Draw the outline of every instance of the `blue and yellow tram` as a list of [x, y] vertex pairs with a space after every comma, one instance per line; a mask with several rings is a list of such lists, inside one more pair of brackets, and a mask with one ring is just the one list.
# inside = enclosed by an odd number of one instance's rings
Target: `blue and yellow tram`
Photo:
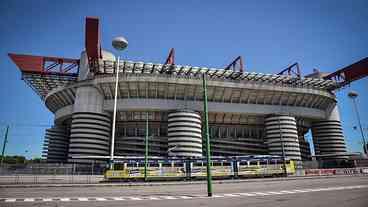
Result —
[[[262, 177], [281, 176], [285, 174], [283, 159], [279, 156], [271, 156], [267, 155], [255, 156], [222, 157], [213, 157], [211, 160], [211, 172], [213, 177], [218, 179], [227, 178]], [[150, 157], [148, 163], [147, 174], [148, 180], [171, 180], [198, 179], [205, 178], [207, 174], [206, 167], [206, 159], [196, 158], [187, 158], [187, 159], [172, 157], [167, 158], [163, 157]], [[109, 181], [116, 180], [138, 180], [144, 178], [144, 157], [128, 158], [119, 159], [115, 165], [115, 170], [107, 170], [105, 173], [105, 179]], [[286, 159], [286, 170], [288, 174], [295, 174], [295, 165], [294, 161]]]

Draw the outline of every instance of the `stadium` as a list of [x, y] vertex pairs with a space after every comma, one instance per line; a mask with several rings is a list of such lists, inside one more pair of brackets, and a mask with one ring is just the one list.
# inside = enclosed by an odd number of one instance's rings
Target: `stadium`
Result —
[[244, 71], [241, 57], [236, 58], [227, 68], [209, 68], [175, 64], [173, 49], [164, 64], [146, 62], [134, 62], [127, 60], [121, 60], [118, 66], [114, 53], [101, 49], [98, 18], [86, 17], [86, 46], [79, 59], [12, 54], [8, 54], [21, 71], [23, 80], [37, 93], [44, 102], [46, 107], [54, 114], [54, 125], [45, 131], [44, 151], [43, 155], [47, 162], [73, 163], [105, 162], [109, 159], [97, 158], [110, 156], [114, 105], [115, 84], [116, 80], [115, 73], [119, 72], [117, 99], [116, 127], [114, 149], [114, 156], [144, 156], [145, 150], [146, 119], [149, 124], [149, 147], [148, 152], [150, 156], [200, 157], [204, 154], [203, 143], [203, 101], [202, 78], [204, 73], [207, 80], [209, 134], [211, 145], [211, 155], [216, 156], [272, 155], [285, 155], [288, 159], [299, 161], [311, 159], [310, 143], [304, 137], [311, 129], [316, 158], [321, 159], [344, 159], [348, 156], [344, 139], [335, 91], [353, 81], [365, 76], [366, 71], [360, 66], [368, 63], [366, 59], [332, 73], [324, 73], [317, 71], [305, 77], [301, 77], [298, 64], [294, 64], [277, 74], [266, 74]]

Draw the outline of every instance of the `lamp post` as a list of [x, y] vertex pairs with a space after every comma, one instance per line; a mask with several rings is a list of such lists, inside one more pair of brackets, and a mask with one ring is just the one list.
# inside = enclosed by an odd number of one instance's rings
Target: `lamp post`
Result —
[[[115, 86], [114, 105], [113, 115], [112, 134], [111, 142], [110, 161], [110, 170], [113, 170], [114, 168], [114, 146], [115, 140], [116, 120], [117, 100], [118, 83], [119, 73], [119, 68], [120, 56], [118, 53], [116, 68], [116, 75]], [[117, 51], [121, 51], [125, 49], [128, 45], [128, 41], [123, 37], [120, 36], [113, 39], [112, 44], [112, 45]]]
[[363, 143], [363, 149], [365, 154], [367, 154], [368, 150], [367, 149], [366, 143], [363, 130], [361, 123], [359, 112], [357, 106], [355, 99], [358, 97], [358, 93], [354, 91], [352, 91], [348, 93], [348, 97], [352, 99], [353, 105], [355, 107], [353, 107], [355, 111], [358, 121], [358, 123], [360, 130]]

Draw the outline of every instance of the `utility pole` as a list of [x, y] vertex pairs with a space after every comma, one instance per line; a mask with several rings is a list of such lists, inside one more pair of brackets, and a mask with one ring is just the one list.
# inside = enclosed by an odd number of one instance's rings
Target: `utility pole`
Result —
[[145, 142], [145, 149], [144, 170], [144, 180], [147, 181], [147, 176], [148, 160], [148, 135], [149, 131], [148, 118], [148, 111], [146, 114], [146, 125]]
[[212, 197], [212, 186], [211, 167], [211, 162], [210, 143], [209, 137], [208, 120], [208, 115], [207, 96], [207, 91], [206, 74], [202, 74], [203, 84], [203, 93], [204, 113], [204, 134], [206, 142], [206, 146], [207, 170], [207, 188], [208, 196], [211, 197]]
[[4, 141], [2, 150], [1, 165], [3, 165], [4, 157], [4, 155], [6, 147], [8, 136], [9, 129], [9, 125], [8, 125], [5, 132]]

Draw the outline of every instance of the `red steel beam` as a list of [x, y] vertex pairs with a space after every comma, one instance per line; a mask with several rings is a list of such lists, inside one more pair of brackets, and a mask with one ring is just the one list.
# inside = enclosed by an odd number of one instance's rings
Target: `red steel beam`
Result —
[[168, 56], [164, 64], [168, 64], [173, 65], [175, 64], [175, 52], [174, 48], [171, 48]]
[[[296, 61], [295, 63], [289, 66], [285, 69], [278, 73], [277, 75], [281, 75], [285, 74], [286, 71], [288, 75], [293, 75], [293, 74], [297, 76], [299, 78], [301, 78], [301, 74], [299, 65]], [[295, 67], [296, 69], [296, 71], [292, 69]]]
[[90, 59], [98, 59], [102, 58], [100, 40], [99, 20], [99, 18], [95, 17], [87, 17], [86, 19], [85, 32], [85, 47], [87, 54]]
[[336, 81], [340, 82], [341, 86], [344, 86], [356, 80], [358, 80], [367, 76], [368, 76], [368, 57], [365, 58], [348, 66], [334, 72], [322, 78], [327, 79], [333, 79]]
[[21, 71], [25, 73], [51, 74], [58, 75], [74, 76], [78, 76], [79, 68], [79, 59], [75, 59], [56, 57], [36, 56], [32, 55], [16, 54], [9, 53], [8, 55]]
[[237, 68], [236, 67], [238, 64], [239, 66], [239, 72], [243, 73], [242, 72], [244, 71], [244, 67], [242, 57], [240, 56], [238, 56], [235, 60], [228, 65], [224, 70], [228, 70], [232, 69], [235, 73]]

